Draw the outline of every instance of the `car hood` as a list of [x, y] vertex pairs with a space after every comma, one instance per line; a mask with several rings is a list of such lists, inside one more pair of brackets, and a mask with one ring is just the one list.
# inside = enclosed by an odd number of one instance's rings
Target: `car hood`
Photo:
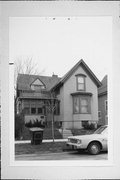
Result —
[[83, 135], [71, 136], [67, 138], [76, 139], [91, 139], [98, 138], [104, 135], [100, 134], [90, 134], [88, 135]]

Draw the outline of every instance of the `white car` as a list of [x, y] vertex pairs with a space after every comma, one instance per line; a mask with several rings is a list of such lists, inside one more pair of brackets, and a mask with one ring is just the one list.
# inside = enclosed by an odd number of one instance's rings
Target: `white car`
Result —
[[79, 150], [83, 149], [88, 150], [89, 153], [93, 155], [99, 154], [100, 151], [107, 151], [107, 132], [108, 128], [106, 124], [105, 126], [102, 126], [96, 130], [93, 134], [85, 135], [80, 135], [68, 137], [68, 140], [67, 145], [71, 146], [75, 149], [79, 151]]

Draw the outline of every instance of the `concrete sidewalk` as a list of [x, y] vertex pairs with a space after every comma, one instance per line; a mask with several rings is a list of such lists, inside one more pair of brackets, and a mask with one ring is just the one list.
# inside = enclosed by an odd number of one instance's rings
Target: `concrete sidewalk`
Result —
[[[18, 141], [15, 141], [15, 144], [27, 144], [31, 143], [31, 140], [22, 140]], [[54, 142], [67, 142], [67, 139], [55, 139]], [[49, 139], [47, 140], [43, 140], [42, 143], [51, 142], [53, 142], [53, 139]]]

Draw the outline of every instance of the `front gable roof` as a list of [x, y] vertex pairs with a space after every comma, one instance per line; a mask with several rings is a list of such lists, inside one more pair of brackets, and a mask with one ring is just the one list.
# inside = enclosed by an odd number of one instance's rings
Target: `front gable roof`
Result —
[[101, 85], [101, 83], [95, 75], [83, 60], [82, 59], [71, 69], [69, 69], [71, 70], [67, 72], [63, 77], [64, 78], [60, 78], [62, 79], [53, 87], [53, 90], [65, 83], [66, 80], [76, 71], [79, 66], [81, 66], [93, 81], [96, 85], [98, 87], [102, 86]]

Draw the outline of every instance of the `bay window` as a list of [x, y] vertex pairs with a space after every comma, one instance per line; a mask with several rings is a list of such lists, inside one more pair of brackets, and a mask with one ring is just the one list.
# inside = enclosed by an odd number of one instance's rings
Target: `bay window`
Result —
[[73, 99], [73, 113], [76, 114], [90, 114], [91, 112], [91, 97], [87, 96], [81, 97], [83, 96], [74, 96]]
[[78, 97], [74, 97], [73, 101], [74, 99], [73, 108], [74, 113], [79, 113], [79, 98]]

